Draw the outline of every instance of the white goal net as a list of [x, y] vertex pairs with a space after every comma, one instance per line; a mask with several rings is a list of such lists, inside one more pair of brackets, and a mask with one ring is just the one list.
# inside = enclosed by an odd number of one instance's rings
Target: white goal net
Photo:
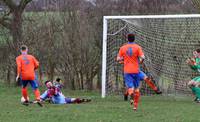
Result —
[[[111, 94], [119, 94], [123, 92], [124, 85], [122, 65], [116, 62], [116, 57], [120, 47], [127, 42], [126, 37], [127, 33], [134, 33], [136, 36], [136, 43], [140, 45], [143, 49], [146, 58], [144, 63], [145, 65], [145, 69], [141, 69], [149, 76], [153, 78], [154, 83], [162, 90], [164, 94], [191, 94], [190, 90], [187, 85], [187, 82], [198, 74], [191, 70], [189, 66], [185, 62], [187, 58], [192, 56], [192, 53], [195, 49], [200, 48], [200, 15], [195, 14], [193, 15], [158, 15], [136, 16], [104, 16], [103, 42], [102, 75], [102, 97]], [[142, 94], [153, 94], [152, 90], [144, 83], [146, 82], [141, 82], [142, 84], [141, 90]]]

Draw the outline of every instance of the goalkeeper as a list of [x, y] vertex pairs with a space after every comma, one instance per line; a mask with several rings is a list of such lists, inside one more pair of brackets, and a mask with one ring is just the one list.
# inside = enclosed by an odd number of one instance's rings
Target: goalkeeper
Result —
[[[193, 53], [193, 57], [188, 59], [187, 59], [186, 63], [195, 71], [200, 72], [200, 49], [196, 49]], [[195, 100], [196, 102], [200, 102], [200, 87], [199, 89], [200, 81], [200, 76], [198, 76], [192, 79], [192, 80], [188, 82], [188, 85], [191, 89], [194, 95], [196, 96]]]
[[48, 101], [49, 99], [51, 103], [56, 104], [65, 104], [78, 103], [89, 102], [92, 100], [88, 99], [72, 98], [68, 98], [63, 95], [61, 91], [60, 87], [54, 86], [51, 81], [46, 81], [45, 84], [47, 88], [47, 89], [40, 97], [41, 100], [44, 101], [48, 99]]

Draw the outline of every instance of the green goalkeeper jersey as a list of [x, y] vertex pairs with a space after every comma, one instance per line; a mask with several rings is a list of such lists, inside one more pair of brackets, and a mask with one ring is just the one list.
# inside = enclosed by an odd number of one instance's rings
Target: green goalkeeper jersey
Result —
[[200, 58], [195, 58], [196, 65], [192, 65], [191, 68], [196, 71], [200, 72]]
[[[195, 58], [196, 65], [192, 65], [191, 68], [196, 71], [200, 73], [200, 58]], [[192, 87], [192, 89], [191, 87], [192, 91], [197, 98], [200, 99], [200, 88], [198, 87]], [[200, 82], [200, 76], [198, 76], [192, 79], [192, 80], [198, 83]]]
[[[200, 58], [195, 58], [196, 65], [192, 65], [191, 68], [196, 71], [200, 73]], [[194, 78], [191, 80], [198, 82], [200, 82], [200, 76], [198, 76]]]

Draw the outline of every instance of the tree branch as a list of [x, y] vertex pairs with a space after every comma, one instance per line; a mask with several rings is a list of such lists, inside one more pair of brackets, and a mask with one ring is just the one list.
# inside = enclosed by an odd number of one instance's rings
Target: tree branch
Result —
[[5, 12], [3, 16], [1, 17], [0, 18], [0, 25], [4, 26], [5, 28], [10, 29], [11, 27], [11, 23], [10, 25], [11, 21], [11, 18], [10, 20], [9, 16], [11, 12], [10, 10], [9, 12]]
[[15, 2], [12, 1], [14, 0], [0, 0], [5, 3], [6, 7], [7, 5], [8, 7], [11, 11], [13, 11], [17, 8], [17, 4], [16, 6]]
[[11, 25], [10, 27], [10, 23], [5, 20], [6, 19], [0, 18], [0, 25], [4, 26], [5, 28], [10, 29]]
[[23, 11], [28, 3], [32, 1], [33, 0], [21, 0], [19, 6], [20, 10]]

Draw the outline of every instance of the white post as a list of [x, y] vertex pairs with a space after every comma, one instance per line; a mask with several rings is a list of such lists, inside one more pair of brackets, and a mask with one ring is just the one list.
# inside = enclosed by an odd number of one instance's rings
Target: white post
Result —
[[103, 44], [102, 59], [102, 98], [105, 98], [106, 92], [106, 64], [107, 50], [107, 20], [104, 16], [103, 21]]
[[199, 18], [200, 16], [200, 14], [177, 14], [173, 15], [141, 15], [127, 16], [104, 16], [104, 18], [108, 20], [109, 19], [136, 19], [147, 18], [151, 19], [152, 18]]

